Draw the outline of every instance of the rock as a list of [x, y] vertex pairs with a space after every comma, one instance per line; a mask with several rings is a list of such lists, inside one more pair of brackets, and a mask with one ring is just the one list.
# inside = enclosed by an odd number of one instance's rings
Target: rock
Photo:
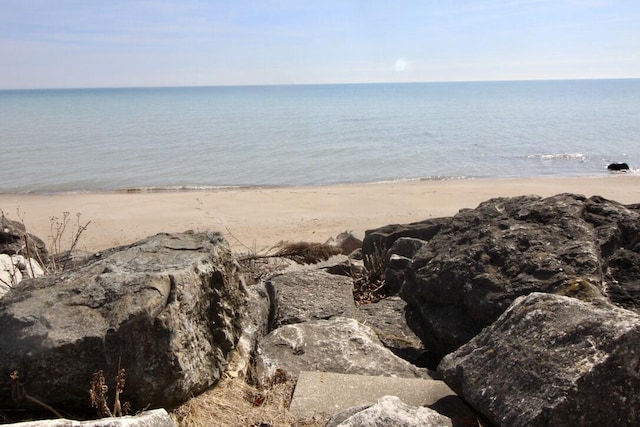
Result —
[[401, 237], [393, 243], [390, 249], [386, 253], [384, 261], [384, 274], [386, 286], [388, 287], [390, 294], [395, 295], [399, 293], [405, 278], [405, 272], [411, 265], [412, 259], [426, 241], [418, 239], [405, 237]]
[[383, 265], [388, 252], [392, 245], [400, 238], [407, 237], [428, 241], [438, 233], [443, 224], [450, 220], [447, 218], [439, 218], [437, 219], [428, 219], [423, 221], [402, 225], [395, 224], [389, 225], [365, 232], [362, 249], [365, 266], [370, 272], [379, 270], [383, 271], [386, 266]]
[[295, 323], [304, 322], [309, 320], [328, 319], [338, 316], [347, 317], [355, 317], [356, 309], [353, 297], [353, 281], [349, 278], [343, 276], [333, 275], [320, 270], [304, 270], [273, 276], [266, 284], [268, 292], [274, 296], [276, 314], [274, 321], [275, 327]]
[[423, 407], [415, 407], [407, 405], [401, 401], [398, 397], [392, 396], [384, 396], [375, 404], [365, 409], [357, 408], [355, 413], [351, 415], [352, 410], [346, 413], [347, 418], [338, 423], [335, 422], [345, 417], [339, 414], [327, 423], [327, 427], [363, 427], [386, 426], [408, 427], [453, 426], [450, 419], [429, 408]]
[[267, 289], [264, 282], [259, 283], [246, 287], [247, 295], [247, 310], [241, 322], [241, 328], [242, 332], [225, 373], [228, 377], [246, 379], [251, 371], [253, 359], [256, 353], [258, 340], [269, 333], [274, 322], [275, 308], [275, 298]]
[[20, 283], [25, 278], [32, 278], [44, 276], [44, 271], [40, 265], [35, 259], [31, 258], [28, 260], [21, 255], [16, 255], [0, 254], [0, 299], [12, 288]]
[[321, 268], [328, 273], [336, 275], [340, 275], [348, 277], [354, 279], [366, 276], [367, 272], [362, 261], [356, 259], [350, 258], [346, 258], [330, 265]]
[[372, 328], [378, 336], [382, 343], [396, 355], [418, 366], [422, 366], [420, 359], [425, 351], [423, 344], [413, 331], [409, 327], [405, 318], [405, 311], [407, 303], [397, 296], [392, 296], [371, 304], [363, 304], [358, 307], [361, 321]]
[[356, 250], [361, 248], [363, 243], [361, 237], [356, 236], [356, 234], [352, 231], [346, 231], [339, 234], [336, 238], [332, 238], [328, 240], [325, 244], [337, 247], [341, 249], [341, 254], [348, 255], [352, 253]]
[[[590, 301], [609, 301], [632, 310], [640, 311], [640, 266], [640, 239], [640, 218], [638, 211], [596, 196], [588, 199], [580, 195], [563, 194], [547, 198], [532, 196], [493, 199], [480, 204], [476, 209], [464, 209], [453, 217], [429, 220], [404, 226], [394, 225], [367, 232], [363, 248], [366, 260], [382, 259], [382, 270], [401, 281], [400, 294], [415, 310], [411, 326], [419, 335], [436, 361], [465, 343], [494, 321], [519, 296], [535, 292], [545, 292], [571, 296]], [[411, 263], [407, 268], [405, 258], [411, 256]]]
[[[18, 370], [25, 391], [52, 406], [70, 412], [87, 412], [89, 403], [87, 390], [94, 371], [104, 370], [108, 385], [112, 386], [118, 367], [126, 368], [126, 386], [121, 399], [130, 401], [134, 411], [147, 407], [173, 407], [218, 382], [240, 333], [240, 320], [245, 308], [245, 292], [238, 275], [238, 266], [227, 244], [219, 233], [200, 233], [158, 234], [131, 245], [103, 252], [101, 257], [78, 268], [37, 279], [26, 280], [0, 300], [0, 378], [7, 379], [11, 370]], [[0, 407], [14, 406], [5, 381], [0, 384]]]
[[607, 169], [611, 171], [627, 171], [630, 169], [628, 164], [626, 163], [612, 163], [608, 165]]
[[25, 226], [21, 222], [10, 220], [0, 210], [0, 253], [12, 255], [21, 255], [30, 258], [34, 258], [44, 264], [49, 263], [49, 254], [43, 241], [39, 238], [27, 232]]
[[500, 426], [567, 426], [640, 425], [640, 315], [605, 303], [586, 303], [574, 298], [540, 293], [533, 293], [517, 299], [497, 321], [455, 352], [446, 356], [439, 365], [438, 372], [452, 389], [493, 424]]
[[291, 378], [296, 378], [299, 372], [305, 370], [353, 374], [391, 376], [421, 378], [430, 378], [426, 370], [417, 368], [408, 362], [396, 356], [388, 349], [383, 346], [373, 330], [354, 319], [335, 317], [330, 320], [318, 320], [286, 325], [274, 330], [260, 341], [256, 361], [256, 370], [259, 381], [263, 384], [269, 384], [279, 369], [283, 371]]
[[338, 424], [350, 416], [374, 404], [383, 396], [396, 396], [407, 405], [419, 407], [428, 407], [451, 419], [456, 426], [464, 427], [469, 426], [478, 427], [478, 417], [443, 381], [418, 378], [403, 378], [383, 376], [369, 376], [320, 372], [301, 371], [297, 380], [294, 393], [289, 408], [289, 413], [297, 418], [308, 419], [320, 415], [334, 416], [341, 413], [342, 417], [334, 417], [333, 421]]
[[82, 421], [63, 419], [35, 421], [24, 422], [11, 424], [12, 427], [175, 427], [176, 425], [170, 417], [165, 409], [157, 409], [155, 410], [147, 411], [135, 416], [127, 416], [115, 418], [105, 418], [96, 420]]

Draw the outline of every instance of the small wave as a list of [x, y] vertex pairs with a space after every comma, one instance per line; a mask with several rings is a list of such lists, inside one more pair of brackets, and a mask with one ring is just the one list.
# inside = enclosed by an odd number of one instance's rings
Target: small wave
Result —
[[464, 180], [467, 179], [474, 179], [474, 177], [464, 176], [426, 176], [424, 177], [402, 178], [383, 180], [369, 182], [364, 184], [369, 184], [373, 185], [380, 184], [387, 184], [400, 183], [413, 182], [436, 181]]
[[176, 186], [153, 186], [131, 187], [123, 188], [115, 190], [115, 192], [122, 193], [147, 193], [170, 192], [180, 192], [203, 191], [221, 190], [246, 188], [242, 186], [217, 186], [195, 185], [180, 185]]
[[586, 155], [582, 153], [541, 153], [537, 154], [532, 154], [525, 156], [531, 159], [538, 158], [544, 160], [570, 160], [587, 161], [588, 159]]

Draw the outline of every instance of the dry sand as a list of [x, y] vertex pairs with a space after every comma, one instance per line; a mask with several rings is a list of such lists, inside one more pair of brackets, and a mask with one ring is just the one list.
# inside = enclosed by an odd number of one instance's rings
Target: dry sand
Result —
[[219, 230], [226, 236], [233, 249], [239, 251], [267, 249], [281, 241], [300, 241], [323, 242], [345, 230], [362, 233], [366, 230], [389, 224], [414, 222], [430, 218], [453, 215], [462, 208], [474, 208], [481, 202], [493, 197], [533, 194], [545, 196], [568, 192], [589, 196], [598, 195], [627, 204], [640, 202], [640, 176], [626, 175], [613, 175], [593, 178], [476, 179], [345, 185], [314, 187], [227, 189], [211, 191], [134, 193], [121, 192], [105, 193], [38, 195], [0, 194], [0, 207], [10, 219], [22, 218], [29, 231], [50, 243], [50, 216], [61, 217], [63, 212], [70, 212], [74, 222], [76, 213], [80, 213], [82, 222], [91, 221], [77, 248], [91, 251], [131, 243], [147, 236], [162, 232]]

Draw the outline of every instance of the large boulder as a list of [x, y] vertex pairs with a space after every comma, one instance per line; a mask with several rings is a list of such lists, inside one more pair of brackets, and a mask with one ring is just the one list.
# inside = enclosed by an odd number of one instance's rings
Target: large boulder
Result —
[[524, 297], [520, 297], [497, 321], [468, 343], [443, 359], [438, 368], [438, 372], [449, 386], [496, 426], [569, 426], [640, 425], [640, 315], [605, 303], [586, 303], [574, 298], [540, 293], [534, 293]]
[[[238, 273], [238, 266], [222, 236], [212, 233], [158, 234], [131, 245], [106, 251], [71, 270], [37, 279], [24, 280], [19, 287], [11, 289], [0, 302], [0, 378], [8, 379], [10, 371], [18, 370], [23, 391], [54, 407], [70, 412], [89, 410], [89, 385], [94, 371], [103, 370], [110, 387], [119, 367], [126, 369], [126, 386], [121, 399], [130, 401], [134, 411], [147, 407], [171, 407], [208, 388], [219, 380], [240, 332], [240, 319], [245, 309], [245, 292]], [[12, 407], [11, 393], [3, 379], [0, 389], [0, 407]]]
[[365, 261], [382, 263], [380, 270], [397, 282], [401, 295], [415, 310], [413, 327], [437, 360], [465, 343], [494, 321], [519, 296], [535, 292], [545, 292], [571, 296], [590, 301], [609, 301], [632, 310], [640, 310], [640, 219], [638, 210], [598, 197], [587, 198], [570, 193], [546, 198], [531, 196], [492, 199], [481, 204], [475, 209], [463, 210], [453, 217], [434, 219], [407, 225], [389, 226], [367, 232], [363, 246]]

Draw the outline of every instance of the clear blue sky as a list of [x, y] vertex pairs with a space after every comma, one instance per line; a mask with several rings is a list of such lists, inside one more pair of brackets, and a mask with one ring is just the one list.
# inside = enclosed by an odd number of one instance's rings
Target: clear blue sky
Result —
[[0, 0], [0, 88], [29, 88], [222, 85], [496, 80], [640, 77], [640, 0], [353, 0]]

